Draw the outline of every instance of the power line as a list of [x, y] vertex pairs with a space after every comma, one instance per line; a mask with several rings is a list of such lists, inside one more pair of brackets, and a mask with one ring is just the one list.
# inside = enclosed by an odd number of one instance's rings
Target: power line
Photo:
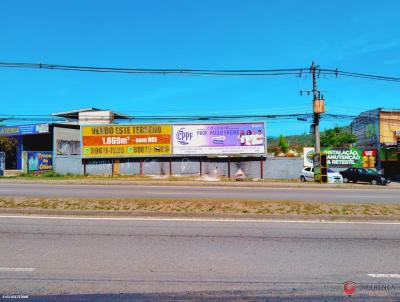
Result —
[[112, 73], [135, 74], [146, 74], [169, 75], [181, 75], [226, 76], [272, 76], [297, 75], [302, 70], [301, 68], [281, 69], [240, 69], [236, 70], [234, 69], [230, 70], [226, 69], [188, 69], [176, 68], [172, 69], [158, 68], [155, 69], [151, 68], [132, 68], [110, 67], [81, 66], [38, 63], [27, 63], [5, 62], [0, 62], [0, 67], [7, 68], [23, 68], [36, 69], [59, 70], [64, 70], [86, 72]]
[[[313, 118], [313, 113], [294, 113], [292, 114], [252, 114], [230, 115], [206, 115], [202, 116], [186, 115], [176, 115], [166, 116], [156, 115], [128, 116], [127, 118], [121, 119], [116, 118], [116, 120], [139, 121], [145, 120], [154, 121], [161, 121], [165, 120], [170, 121], [188, 120], [197, 121], [220, 120], [231, 120], [254, 119], [265, 119], [270, 121], [291, 120], [306, 121]], [[23, 115], [14, 115], [0, 114], [0, 120], [5, 121], [41, 121], [56, 122], [75, 121], [78, 119], [69, 118], [65, 118], [48, 115], [31, 115], [27, 114]], [[330, 120], [334, 119], [339, 120], [341, 119], [345, 120], [352, 119], [356, 116], [351, 115], [329, 114], [326, 113], [321, 115], [321, 119]], [[105, 116], [97, 115], [92, 115], [91, 118], [97, 119], [101, 120]]]
[[[153, 75], [175, 75], [198, 76], [257, 76], [268, 77], [291, 76], [302, 77], [312, 73], [311, 68], [296, 68], [274, 69], [198, 69], [176, 68], [136, 68], [114, 67], [84, 66], [41, 63], [3, 62], [0, 62], [0, 68], [21, 68], [36, 69], [57, 70], [86, 72], [109, 73], [131, 74], [142, 75], [148, 74]], [[374, 80], [396, 82], [400, 82], [400, 77], [395, 77], [362, 73], [345, 71], [337, 69], [326, 69], [317, 67], [315, 70], [316, 76], [326, 75], [338, 77], [341, 76]]]

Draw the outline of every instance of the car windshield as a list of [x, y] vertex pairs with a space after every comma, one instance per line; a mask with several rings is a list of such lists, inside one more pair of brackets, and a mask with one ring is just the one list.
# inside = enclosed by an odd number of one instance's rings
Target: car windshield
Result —
[[334, 173], [336, 172], [331, 169], [328, 169], [328, 173]]
[[378, 174], [375, 170], [371, 169], [366, 169], [367, 173], [370, 174]]

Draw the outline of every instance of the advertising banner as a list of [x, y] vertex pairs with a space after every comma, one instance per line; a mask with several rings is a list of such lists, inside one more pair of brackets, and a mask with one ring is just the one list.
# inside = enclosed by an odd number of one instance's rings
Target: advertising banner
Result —
[[[332, 148], [321, 148], [321, 152], [327, 154], [327, 158], [328, 166], [332, 168], [342, 168], [355, 167], [374, 168], [376, 164], [377, 149], [371, 149], [349, 148]], [[306, 147], [304, 150], [304, 166], [313, 167], [313, 162], [314, 148], [310, 148]]]
[[38, 172], [51, 170], [53, 169], [52, 156], [52, 152], [50, 151], [27, 151], [27, 158], [28, 166], [27, 168], [28, 172]]
[[0, 152], [0, 176], [4, 176], [5, 168], [5, 152]]
[[82, 126], [82, 158], [112, 158], [125, 157], [146, 156], [167, 155], [171, 154], [171, 125], [149, 124], [144, 124], [140, 125], [116, 125]]
[[221, 123], [219, 124], [189, 124], [173, 125], [173, 154], [178, 155], [225, 155], [248, 154], [265, 154], [265, 127], [264, 123]]
[[47, 124], [28, 124], [26, 125], [4, 126], [0, 127], [0, 136], [15, 136], [24, 135], [37, 134], [48, 133], [49, 131], [49, 125]]

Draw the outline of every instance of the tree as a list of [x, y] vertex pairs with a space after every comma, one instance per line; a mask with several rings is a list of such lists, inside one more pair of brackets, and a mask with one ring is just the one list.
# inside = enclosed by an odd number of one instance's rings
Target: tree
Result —
[[326, 147], [347, 147], [351, 146], [351, 144], [355, 143], [357, 140], [356, 136], [342, 127], [334, 127], [336, 128], [324, 130], [321, 135], [321, 146]]
[[289, 146], [284, 136], [282, 135], [279, 136], [278, 146], [279, 146], [282, 153], [286, 154], [288, 152], [289, 148]]
[[6, 168], [9, 169], [15, 169], [16, 161], [15, 163], [16, 153], [17, 139], [14, 137], [8, 137], [0, 136], [0, 151], [6, 153]]

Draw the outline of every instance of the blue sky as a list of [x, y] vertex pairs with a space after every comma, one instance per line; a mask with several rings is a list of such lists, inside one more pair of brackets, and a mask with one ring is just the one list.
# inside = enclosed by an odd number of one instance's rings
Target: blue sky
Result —
[[[313, 59], [323, 68], [337, 68], [350, 71], [399, 76], [400, 70], [399, 1], [293, 1], [237, 1], [231, 0], [137, 1], [3, 1], [0, 6], [0, 33], [2, 40], [0, 51], [0, 61], [153, 68], [196, 68], [259, 69], [308, 67]], [[134, 115], [201, 114], [275, 114], [311, 112], [311, 97], [299, 95], [299, 89], [310, 89], [312, 80], [294, 77], [276, 78], [149, 76], [84, 73], [61, 71], [0, 69], [0, 86], [1, 114], [42, 114], [84, 107], [107, 108]], [[400, 84], [348, 78], [336, 78], [319, 79], [319, 88], [325, 91], [327, 112], [351, 114], [378, 107], [399, 108]], [[309, 130], [309, 122], [281, 121], [269, 123], [267, 131], [271, 135], [302, 133]], [[326, 122], [321, 125], [328, 128], [337, 122]]]

